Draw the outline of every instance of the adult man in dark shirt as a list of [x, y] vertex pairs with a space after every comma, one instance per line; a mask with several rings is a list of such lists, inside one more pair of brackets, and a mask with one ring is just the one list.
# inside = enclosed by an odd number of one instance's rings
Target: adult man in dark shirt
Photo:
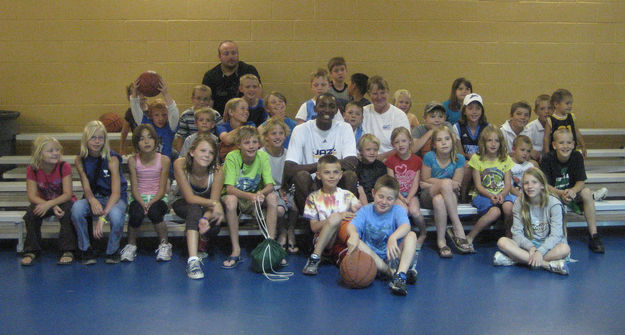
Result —
[[218, 56], [221, 62], [210, 70], [206, 72], [201, 83], [208, 86], [212, 89], [212, 99], [214, 103], [214, 109], [223, 114], [224, 106], [228, 100], [239, 96], [239, 78], [246, 74], [253, 74], [260, 79], [258, 72], [254, 66], [245, 63], [239, 60], [238, 48], [237, 43], [227, 40], [220, 43], [218, 47]]

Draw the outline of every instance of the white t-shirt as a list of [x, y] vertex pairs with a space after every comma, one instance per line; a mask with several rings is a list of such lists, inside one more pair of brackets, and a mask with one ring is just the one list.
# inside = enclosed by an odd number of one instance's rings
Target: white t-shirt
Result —
[[528, 132], [527, 136], [529, 136], [532, 141], [533, 145], [533, 150], [541, 152], [543, 149], [544, 132], [544, 128], [538, 119], [536, 119], [528, 124], [526, 128]]
[[[513, 144], [514, 139], [518, 136], [512, 129], [510, 125], [509, 124], [509, 120], [505, 120], [507, 121], [501, 126], [501, 130], [503, 134], [507, 144], [508, 153], [512, 152]], [[529, 137], [529, 132], [526, 126], [521, 132], [519, 135], [524, 135]]]
[[318, 128], [315, 120], [311, 120], [295, 127], [291, 136], [287, 153], [286, 160], [299, 164], [312, 164], [317, 163], [318, 159], [324, 155], [331, 154], [340, 159], [352, 156], [357, 158], [357, 152], [354, 134], [350, 125], [342, 121], [333, 121], [331, 128], [327, 131], [323, 131]]
[[385, 113], [381, 114], [375, 112], [373, 104], [363, 107], [363, 122], [362, 124], [363, 134], [374, 134], [380, 141], [379, 153], [384, 153], [393, 149], [390, 138], [393, 130], [398, 127], [404, 127], [410, 131], [410, 125], [406, 113], [391, 104], [389, 108]]
[[[299, 119], [307, 121], [309, 121], [307, 117], [308, 115], [307, 109], [307, 105], [308, 101], [305, 101], [300, 107], [295, 117], [295, 119]], [[335, 115], [333, 119], [335, 121], [344, 121], [344, 120], [339, 110]], [[313, 107], [314, 106], [316, 102], [315, 101], [311, 99], [313, 103]]]
[[523, 163], [514, 163], [510, 171], [511, 171], [513, 182], [513, 186], [517, 188], [517, 189], [521, 189], [522, 183], [522, 179], [524, 172], [530, 168], [534, 167], [534, 165], [528, 161], [527, 161]]

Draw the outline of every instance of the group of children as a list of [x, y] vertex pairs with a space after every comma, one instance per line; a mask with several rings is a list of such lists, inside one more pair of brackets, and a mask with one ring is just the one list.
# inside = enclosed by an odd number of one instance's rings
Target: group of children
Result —
[[[62, 160], [62, 146], [56, 139], [43, 135], [33, 143], [32, 163], [27, 170], [27, 193], [31, 205], [24, 217], [28, 231], [21, 265], [32, 265], [40, 251], [40, 228], [43, 217], [56, 215], [61, 223], [59, 238], [61, 254], [57, 264], [71, 264], [77, 252], [83, 265], [98, 262], [89, 238], [88, 223], [93, 220], [93, 238], [102, 238], [104, 224], [111, 224], [105, 262], [133, 261], [137, 254], [136, 231], [147, 215], [160, 239], [156, 260], [170, 261], [172, 253], [164, 217], [171, 207], [178, 216], [184, 219], [188, 256], [186, 274], [193, 279], [203, 278], [202, 259], [207, 243], [216, 237], [224, 220], [228, 223], [232, 250], [221, 266], [231, 270], [242, 262], [238, 231], [240, 213], [255, 215], [255, 205], [264, 206], [269, 236], [291, 253], [298, 253], [293, 227], [300, 214], [310, 221], [315, 246], [302, 273], [315, 276], [324, 254], [338, 264], [345, 255], [358, 249], [372, 256], [381, 275], [390, 277], [392, 293], [406, 295], [406, 285], [416, 281], [416, 255], [427, 235], [421, 207], [433, 210], [438, 254], [445, 259], [453, 256], [447, 237], [461, 254], [475, 253], [474, 240], [481, 230], [503, 217], [506, 236], [497, 241], [501, 251], [494, 255], [494, 265], [526, 264], [567, 275], [566, 259], [569, 255], [562, 209], [566, 207], [587, 217], [592, 251], [605, 252], [596, 228], [594, 201], [605, 197], [605, 189], [594, 193], [584, 186], [586, 147], [571, 111], [572, 93], [562, 89], [536, 99], [534, 110], [539, 118], [528, 124], [531, 108], [526, 102], [513, 103], [508, 121], [499, 129], [487, 122], [483, 101], [466, 78], [458, 78], [452, 85], [450, 99], [441, 104], [434, 101], [425, 106], [422, 125], [410, 110], [412, 103], [408, 90], [398, 90], [391, 101], [408, 117], [410, 128], [396, 127], [385, 140], [363, 130], [363, 107], [369, 103], [364, 94], [376, 89], [374, 104], [389, 91], [382, 79], [374, 76], [374, 85], [365, 74], [356, 73], [347, 84], [347, 68], [343, 57], [336, 57], [310, 77], [314, 97], [302, 104], [294, 120], [286, 116], [286, 96], [272, 91], [264, 99], [257, 99], [260, 81], [252, 74], [240, 78], [241, 98], [230, 99], [221, 114], [211, 108], [211, 88], [198, 84], [191, 93], [192, 107], [180, 115], [162, 79], [159, 88], [163, 98], [147, 103], [133, 82], [128, 89], [130, 107], [123, 124], [126, 135], [130, 129], [135, 153], [127, 158], [131, 194], [122, 170], [123, 158], [110, 149], [107, 131], [100, 121], [91, 121], [84, 127], [80, 153], [74, 161], [83, 187], [83, 199], [77, 200], [72, 192], [72, 167]], [[316, 118], [315, 103], [326, 92], [334, 95], [340, 110], [332, 122], [348, 122], [353, 129], [359, 153], [357, 195], [337, 186], [343, 172], [339, 159], [328, 154], [317, 161], [316, 176], [323, 187], [307, 196], [303, 213], [299, 213], [293, 197], [292, 181], [282, 179], [290, 133], [297, 125]], [[479, 213], [477, 221], [466, 236], [458, 212], [458, 204], [469, 200]], [[127, 206], [129, 219], [127, 244], [120, 248]], [[390, 142], [392, 149], [381, 155], [381, 141]], [[119, 150], [125, 153], [125, 133]]]

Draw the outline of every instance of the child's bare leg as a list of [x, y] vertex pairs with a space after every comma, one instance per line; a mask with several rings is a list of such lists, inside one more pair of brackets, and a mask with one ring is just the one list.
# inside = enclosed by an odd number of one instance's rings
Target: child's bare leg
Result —
[[427, 232], [424, 218], [420, 211], [420, 206], [418, 198], [415, 197], [411, 199], [409, 204], [410, 208], [409, 213], [415, 220], [419, 229], [419, 235], [417, 241], [417, 247], [421, 247], [425, 240], [427, 235]]
[[277, 207], [278, 227], [278, 236], [276, 241], [282, 246], [284, 246], [287, 242], [287, 224], [286, 220], [284, 216], [285, 215], [285, 211], [284, 207], [280, 206]]
[[584, 214], [588, 224], [588, 229], [591, 236], [597, 233], [596, 218], [596, 213], [594, 200], [592, 197], [592, 193], [586, 186], [580, 191], [579, 195], [582, 199], [584, 208]]
[[467, 241], [472, 244], [476, 236], [486, 227], [491, 224], [500, 217], [501, 213], [500, 208], [492, 206], [484, 215], [482, 215], [474, 225], [470, 233], [466, 235]]
[[546, 262], [563, 259], [569, 255], [570, 253], [570, 246], [564, 243], [559, 243], [545, 254], [543, 258]]
[[196, 230], [186, 230], [185, 234], [186, 238], [188, 253], [189, 257], [197, 257], [198, 246], [199, 232]]
[[456, 194], [453, 190], [453, 187], [450, 179], [445, 179], [441, 184], [441, 194], [445, 203], [445, 207], [447, 211], [447, 215], [452, 224], [455, 236], [462, 239], [466, 238], [463, 226], [459, 218], [458, 211], [458, 199]]
[[275, 238], [276, 234], [277, 220], [277, 200], [276, 193], [272, 192], [265, 197], [265, 203], [267, 211], [266, 224], [267, 222], [268, 233], [270, 238]]
[[462, 204], [463, 203], [468, 203], [469, 201], [469, 197], [468, 195], [470, 187], [472, 183], [472, 169], [467, 165], [465, 165], [463, 179], [461, 185], [461, 190], [460, 195]]
[[317, 239], [317, 243], [316, 243], [314, 248], [313, 253], [317, 255], [321, 255], [324, 249], [335, 241], [336, 237], [336, 233], [339, 227], [341, 222], [338, 218], [338, 216], [329, 216], [328, 221], [322, 228]]
[[397, 271], [406, 273], [408, 270], [413, 260], [415, 253], [417, 245], [417, 241], [416, 234], [411, 231], [404, 237], [400, 246], [401, 252], [399, 265]]
[[[238, 198], [232, 195], [225, 195], [224, 198], [224, 203], [226, 207], [226, 217], [228, 225], [232, 248], [231, 256], [240, 256], [241, 252], [239, 242], [239, 223], [237, 211], [238, 203]], [[226, 266], [231, 266], [234, 261], [225, 261], [224, 264]]]
[[159, 241], [162, 243], [168, 243], [168, 232], [167, 225], [164, 221], [154, 225], [155, 231], [156, 231], [158, 236], [159, 236]]
[[287, 232], [287, 241], [289, 244], [288, 248], [290, 253], [296, 253], [300, 250], [297, 246], [294, 229], [295, 229], [295, 224], [298, 217], [298, 213], [296, 209], [292, 209], [288, 211]]
[[446, 245], [445, 235], [447, 223], [447, 211], [443, 197], [441, 194], [436, 194], [432, 200], [434, 212], [434, 219], [436, 227], [437, 239], [437, 245], [439, 249], [445, 247]]
[[372, 257], [376, 265], [378, 272], [386, 275], [390, 277], [392, 277], [393, 273], [392, 273], [390, 268], [387, 263], [378, 256], [367, 244], [362, 241], [361, 240], [358, 244], [358, 249], [366, 253]]
[[502, 204], [502, 208], [504, 219], [505, 232], [505, 236], [511, 238], [512, 236], [511, 231], [513, 216], [512, 218], [512, 213], [513, 203], [509, 201], [507, 201]]
[[519, 247], [517, 243], [513, 240], [507, 237], [501, 237], [497, 243], [498, 248], [505, 254], [510, 258], [518, 263], [525, 264], [529, 264], [529, 255], [528, 251]]

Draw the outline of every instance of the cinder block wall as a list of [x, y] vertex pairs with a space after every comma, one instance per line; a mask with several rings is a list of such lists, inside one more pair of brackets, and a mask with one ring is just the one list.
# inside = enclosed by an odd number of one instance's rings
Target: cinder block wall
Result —
[[85, 122], [109, 111], [123, 113], [128, 107], [123, 87], [145, 70], [152, 69], [163, 75], [182, 110], [188, 107], [191, 87], [201, 81], [204, 72], [217, 63], [217, 43], [225, 38], [239, 42], [241, 59], [257, 66], [266, 90], [279, 90], [287, 96], [289, 113], [294, 114], [301, 103], [310, 97], [309, 73], [318, 67], [325, 67], [330, 56], [342, 55], [347, 59], [349, 71], [383, 75], [389, 82], [392, 90], [407, 88], [413, 93], [414, 109], [420, 113], [426, 101], [447, 99], [452, 81], [461, 75], [472, 80], [474, 91], [483, 95], [488, 119], [499, 125], [507, 118], [510, 104], [519, 100], [533, 101], [538, 94], [552, 92], [562, 86], [574, 93], [574, 108], [581, 127], [622, 127], [625, 123], [625, 5], [622, 1], [414, 1], [300, 0], [293, 1], [241, 0], [67, 1], [2, 0], [0, 6], [0, 109], [21, 111], [19, 125], [22, 132], [49, 131], [80, 131]]

